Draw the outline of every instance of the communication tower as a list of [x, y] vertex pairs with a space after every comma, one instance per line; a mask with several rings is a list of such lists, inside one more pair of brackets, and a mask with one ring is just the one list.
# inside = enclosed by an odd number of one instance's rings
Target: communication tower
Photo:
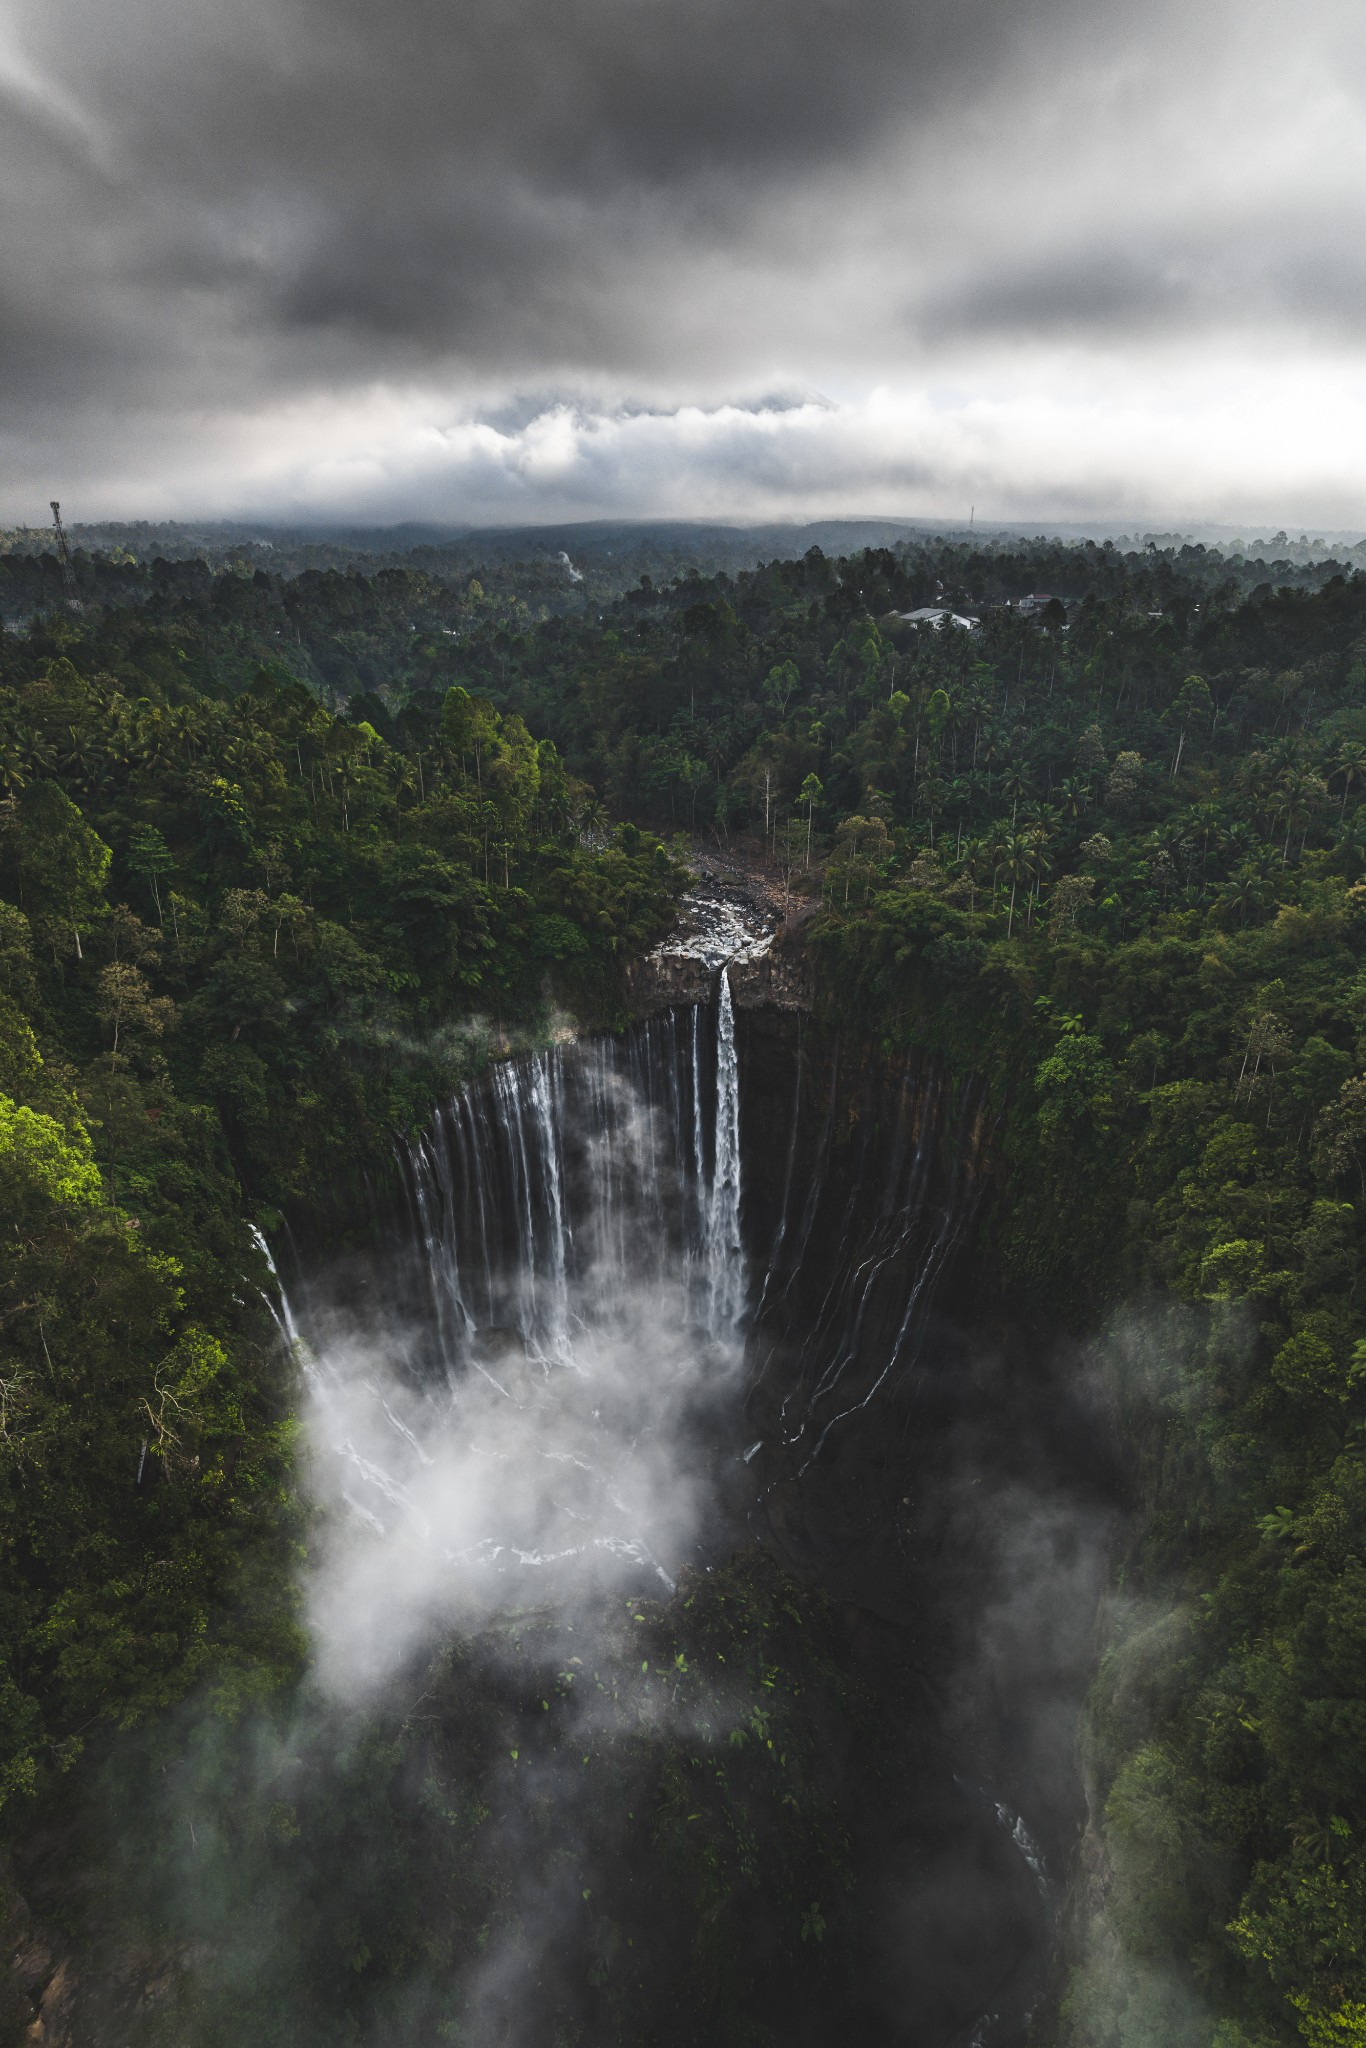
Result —
[[81, 611], [82, 605], [78, 596], [74, 569], [67, 537], [61, 518], [59, 501], [50, 501], [58, 545], [64, 591], [69, 609], [75, 612]]

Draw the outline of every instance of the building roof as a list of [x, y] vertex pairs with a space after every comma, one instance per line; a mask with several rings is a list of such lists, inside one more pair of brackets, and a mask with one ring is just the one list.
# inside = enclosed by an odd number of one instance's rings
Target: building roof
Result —
[[963, 630], [974, 631], [981, 623], [978, 618], [957, 613], [945, 607], [925, 606], [895, 615], [904, 622], [919, 625], [930, 625], [941, 627], [947, 622]]

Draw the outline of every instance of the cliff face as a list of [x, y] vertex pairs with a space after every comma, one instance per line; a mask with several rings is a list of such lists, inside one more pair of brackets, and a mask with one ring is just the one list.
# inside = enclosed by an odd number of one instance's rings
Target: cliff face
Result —
[[[772, 1008], [783, 1011], [811, 1011], [814, 998], [812, 971], [800, 928], [784, 927], [762, 948], [742, 951], [727, 962], [733, 1000], [737, 1009]], [[706, 958], [688, 951], [667, 948], [654, 951], [633, 963], [627, 974], [628, 1003], [633, 1014], [643, 1019], [672, 1007], [714, 1001], [719, 969]]]
[[644, 1019], [676, 1006], [711, 1002], [714, 992], [716, 974], [706, 960], [684, 951], [658, 949], [630, 963], [626, 976], [627, 1000], [633, 1016]]
[[733, 883], [727, 895], [719, 895], [714, 879], [683, 899], [677, 929], [659, 946], [633, 963], [627, 973], [627, 1002], [634, 1016], [645, 1018], [673, 1006], [713, 1001], [721, 968], [728, 968], [733, 1001], [738, 1009], [769, 1007], [784, 1011], [810, 1011], [814, 1003], [814, 981], [803, 934], [815, 904], [801, 904], [782, 921], [768, 900]]
[[[712, 1126], [726, 1018], [715, 1002], [723, 965], [732, 987], [740, 1146], [740, 1216], [751, 1306], [742, 1385], [706, 1416], [693, 1445], [711, 1486], [708, 1575], [764, 1545], [816, 1591], [814, 1611], [838, 1618], [837, 1682], [877, 1729], [847, 1761], [835, 1753], [847, 1727], [812, 1720], [802, 1737], [832, 1760], [856, 1884], [843, 1932], [830, 1934], [825, 1963], [846, 2030], [867, 2043], [905, 2042], [904, 2013], [917, 2013], [915, 2039], [939, 2048], [966, 2040], [980, 2013], [999, 2016], [979, 2039], [1017, 2048], [1050, 1980], [1060, 1885], [1084, 1814], [1073, 1753], [1078, 1706], [1091, 1667], [1090, 1624], [1103, 1564], [1106, 1484], [1067, 1356], [1007, 1321], [979, 1246], [1000, 1175], [995, 1120], [980, 1082], [917, 1050], [888, 1053], [870, 1031], [836, 1028], [820, 1015], [801, 924], [758, 930], [729, 916], [684, 930], [631, 971], [632, 1030], [564, 1051], [571, 1103], [556, 1199], [575, 1218], [610, 1178], [580, 1137], [622, 1080], [691, 1154], [698, 1091]], [[10, 1940], [29, 2038], [59, 2048], [122, 2048], [151, 2037], [186, 1958], [144, 1946], [70, 1957], [17, 1924]], [[496, 1266], [545, 1192], [531, 1109], [495, 1143], [515, 1082], [509, 1065], [485, 1075], [431, 1157], [431, 1213], [450, 1199], [459, 1241], [484, 1239]], [[347, 1256], [335, 1299], [400, 1322], [427, 1296], [414, 1263], [429, 1221], [406, 1212], [379, 1217], [369, 1255]], [[774, 2021], [786, 2014], [787, 1974], [771, 1957], [757, 1965]], [[792, 2042], [835, 2038], [815, 2008], [783, 2023]], [[57, 1901], [38, 1886], [33, 1905], [45, 1923], [59, 1924]], [[695, 2041], [687, 2026], [660, 2022], [660, 2039]], [[578, 1983], [585, 1974], [572, 1930], [565, 1936]], [[489, 1311], [489, 1341], [514, 1334]]]
[[751, 1469], [766, 1524], [789, 1560], [888, 1614], [902, 1609], [908, 1590], [882, 1554], [918, 1452], [939, 1431], [928, 1412], [946, 1353], [942, 1332], [981, 1320], [983, 1307], [976, 1236], [997, 1179], [993, 1124], [983, 1089], [973, 1076], [955, 1077], [935, 1057], [912, 1051], [889, 1055], [864, 1038], [836, 1032], [802, 1010], [737, 1005], [736, 1034], [741, 1076], [744, 1230], [755, 1310], [750, 1342]]
[[766, 951], [739, 959], [731, 972], [732, 997], [738, 1009], [768, 1008], [789, 1012], [811, 1011], [814, 999], [814, 978], [802, 926], [783, 925]]
[[[741, 1074], [744, 1232], [755, 1308], [747, 1355], [745, 1503], [750, 1526], [795, 1570], [846, 1605], [866, 1646], [865, 1673], [890, 1644], [905, 1664], [887, 1696], [891, 1726], [925, 1744], [929, 1778], [946, 1769], [1026, 1844], [1043, 1921], [1017, 1943], [1002, 1907], [988, 1944], [1002, 1970], [993, 1995], [1001, 2029], [982, 2038], [1016, 2044], [1061, 1990], [1055, 1928], [1074, 1878], [1085, 1804], [1075, 1753], [1082, 1701], [1094, 1667], [1093, 1619], [1107, 1578], [1121, 1488], [1103, 1407], [1080, 1354], [1059, 1336], [1016, 1320], [991, 1264], [989, 1221], [1003, 1180], [996, 1118], [981, 1082], [916, 1049], [888, 1054], [871, 1034], [835, 1030], [808, 1009], [745, 1004], [736, 992], [736, 1038]], [[948, 1856], [936, 1881], [951, 1891]], [[873, 1827], [860, 1852], [875, 1857]], [[917, 1834], [915, 1858], [932, 1864]]]
[[192, 1944], [130, 1934], [106, 1898], [102, 1910], [94, 1904], [102, 1892], [103, 1873], [89, 1861], [89, 1844], [82, 1846], [63, 1829], [40, 1829], [22, 1846], [18, 1869], [0, 1868], [0, 1939], [8, 1968], [0, 1983], [0, 2041], [33, 2044], [35, 2048], [123, 2048], [176, 2038], [163, 2032], [175, 2007], [180, 1981], [195, 1959]]

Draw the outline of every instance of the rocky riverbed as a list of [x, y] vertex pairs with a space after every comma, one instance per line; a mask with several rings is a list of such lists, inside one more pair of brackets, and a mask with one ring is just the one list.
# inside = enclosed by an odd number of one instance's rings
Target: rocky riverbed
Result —
[[694, 884], [682, 898], [676, 928], [655, 948], [632, 966], [627, 980], [632, 1010], [646, 1017], [675, 1004], [711, 1001], [722, 969], [728, 969], [733, 1000], [742, 1009], [769, 1004], [785, 1010], [811, 1007], [811, 977], [801, 930], [817, 905], [809, 899], [791, 898], [759, 866], [697, 848], [692, 857]]

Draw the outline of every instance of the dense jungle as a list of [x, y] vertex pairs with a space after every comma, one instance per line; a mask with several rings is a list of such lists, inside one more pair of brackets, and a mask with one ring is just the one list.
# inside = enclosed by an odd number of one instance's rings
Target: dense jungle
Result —
[[[728, 567], [638, 534], [628, 564], [591, 547], [278, 566], [121, 547], [0, 551], [0, 1532], [0, 1755], [8, 1924], [5, 2038], [107, 2044], [926, 2041], [976, 2040], [930, 2002], [900, 2028], [851, 1999], [867, 1896], [858, 1822], [910, 1781], [898, 1703], [917, 1684], [888, 1646], [850, 1661], [853, 1602], [748, 1523], [667, 1592], [585, 1596], [600, 1705], [569, 1817], [545, 1761], [579, 1726], [568, 1612], [527, 1601], [432, 1643], [383, 1701], [318, 1698], [301, 1577], [326, 1534], [300, 1429], [301, 1377], [262, 1240], [296, 1271], [361, 1256], [436, 1105], [572, 1035], [626, 1040], [634, 963], [666, 937], [702, 854], [751, 879], [809, 981], [810, 1029], [861, 1066], [917, 1059], [978, 1089], [995, 1157], [967, 1251], [977, 1300], [1080, 1382], [1114, 1474], [1081, 1718], [1065, 1730], [1078, 1788], [1044, 1974], [1010, 2039], [1091, 2048], [1325, 2048], [1366, 2039], [1366, 1465], [1366, 572], [1324, 557], [957, 535]], [[518, 2030], [479, 1965], [542, 1919], [535, 2021]], [[509, 1760], [552, 1787], [513, 1827], [499, 1793]], [[619, 1857], [633, 1889], [598, 1914]], [[678, 1726], [649, 1704], [666, 1675]]]

